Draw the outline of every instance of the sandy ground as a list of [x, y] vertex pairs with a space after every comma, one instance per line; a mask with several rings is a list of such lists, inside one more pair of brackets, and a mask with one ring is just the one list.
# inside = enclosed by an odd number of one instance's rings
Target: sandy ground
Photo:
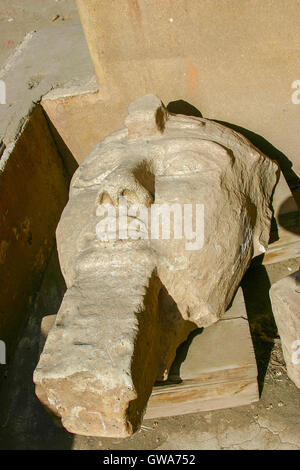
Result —
[[[243, 288], [259, 372], [259, 380], [261, 391], [260, 401], [248, 406], [148, 421], [144, 422], [141, 430], [130, 438], [124, 440], [90, 438], [68, 434], [64, 429], [56, 427], [35, 396], [32, 374], [39, 358], [39, 330], [42, 317], [47, 314], [55, 313], [58, 309], [65, 287], [58, 265], [55, 252], [44, 277], [44, 282], [13, 360], [7, 367], [6, 376], [0, 387], [0, 449], [296, 449], [300, 450], [300, 392], [287, 376], [279, 339], [277, 335], [268, 293], [271, 283], [297, 270], [300, 260], [294, 259], [265, 267], [259, 265], [250, 268], [243, 281]], [[55, 28], [63, 24], [79, 24], [79, 19], [74, 0], [0, 0], [0, 68], [26, 33], [47, 27]]]

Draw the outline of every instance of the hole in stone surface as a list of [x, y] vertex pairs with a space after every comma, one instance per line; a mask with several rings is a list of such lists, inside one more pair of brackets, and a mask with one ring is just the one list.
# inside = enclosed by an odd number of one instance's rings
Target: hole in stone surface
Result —
[[155, 176], [148, 162], [144, 161], [142, 161], [134, 170], [133, 174], [140, 184], [151, 194], [153, 200], [154, 202], [155, 196]]

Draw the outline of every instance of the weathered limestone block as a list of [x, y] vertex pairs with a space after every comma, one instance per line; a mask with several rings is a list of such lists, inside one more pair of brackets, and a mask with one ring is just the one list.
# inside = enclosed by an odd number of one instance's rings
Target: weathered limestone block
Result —
[[74, 433], [98, 436], [128, 436], [139, 427], [155, 380], [165, 380], [179, 345], [194, 328], [210, 326], [224, 314], [253, 256], [263, 253], [267, 247], [271, 216], [270, 202], [279, 172], [277, 165], [251, 145], [244, 137], [221, 125], [205, 119], [169, 114], [159, 99], [152, 95], [147, 95], [131, 105], [124, 127], [102, 140], [75, 173], [71, 184], [70, 199], [62, 215], [57, 231], [59, 258], [68, 289], [34, 374], [37, 395], [44, 404], [60, 417], [67, 430]]
[[273, 284], [270, 290], [270, 294], [275, 320], [281, 340], [283, 352], [287, 368], [288, 375], [298, 388], [300, 388], [300, 271], [295, 273], [280, 280]]

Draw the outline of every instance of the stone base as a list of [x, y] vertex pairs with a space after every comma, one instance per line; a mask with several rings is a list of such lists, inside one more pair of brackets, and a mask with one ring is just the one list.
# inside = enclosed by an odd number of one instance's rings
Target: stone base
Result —
[[[257, 369], [242, 290], [239, 288], [231, 306], [220, 321], [205, 329], [192, 332], [188, 340], [178, 348], [177, 355], [170, 372], [170, 377], [174, 382], [154, 387], [147, 408], [145, 419], [149, 419], [233, 407], [248, 404], [259, 400], [259, 395], [257, 381]], [[173, 383], [177, 380], [181, 379], [181, 383]]]
[[284, 358], [286, 363], [288, 375], [298, 388], [300, 388], [300, 269], [299, 271], [276, 282], [271, 288], [270, 293], [274, 316], [281, 340]]
[[[257, 381], [257, 369], [242, 290], [239, 288], [230, 308], [219, 322], [207, 328], [197, 330], [191, 333], [187, 341], [178, 348], [177, 355], [170, 372], [170, 379], [162, 385], [158, 384], [154, 387], [149, 401], [144, 419], [149, 419], [233, 407], [248, 404], [259, 400], [259, 395]], [[46, 338], [55, 320], [56, 315], [51, 315], [43, 318], [41, 326], [40, 350], [42, 351]]]

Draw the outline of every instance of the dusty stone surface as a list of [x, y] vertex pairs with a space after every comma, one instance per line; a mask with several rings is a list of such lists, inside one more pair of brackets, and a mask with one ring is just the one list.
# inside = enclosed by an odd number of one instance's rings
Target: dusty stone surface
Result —
[[[80, 25], [64, 24], [59, 23], [55, 28], [49, 27], [36, 31], [29, 31], [4, 64], [0, 67], [0, 79], [6, 83], [6, 104], [0, 104], [0, 139], [6, 147], [17, 139], [23, 126], [33, 109], [43, 96], [51, 90], [58, 88], [64, 88], [64, 94], [70, 93], [76, 95], [76, 88], [95, 91], [94, 73]], [[75, 48], [77, 54], [73, 53]], [[52, 44], [51, 49], [48, 44]]]
[[[127, 436], [139, 428], [155, 379], [165, 380], [178, 346], [192, 329], [210, 326], [224, 314], [252, 258], [265, 252], [268, 241], [271, 217], [270, 200], [279, 175], [278, 166], [254, 147], [242, 136], [223, 126], [205, 119], [169, 114], [159, 99], [151, 94], [131, 104], [125, 126], [99, 143], [75, 174], [72, 181], [69, 202], [64, 211], [57, 230], [58, 251], [63, 274], [68, 288], [55, 323], [48, 337], [34, 376], [37, 395], [46, 406], [62, 419], [62, 424], [72, 433], [99, 436]], [[115, 207], [120, 211], [108, 220], [121, 222], [120, 196], [130, 208], [150, 208], [151, 230], [154, 217], [152, 209], [155, 204], [202, 204], [204, 208], [204, 226], [203, 243], [190, 246], [193, 240], [172, 237], [164, 240], [149, 235], [148, 227], [139, 212], [133, 212], [127, 218], [131, 223], [131, 238], [110, 239], [110, 232], [99, 234], [99, 210]]]
[[[31, 31], [51, 26], [58, 36], [61, 25], [67, 26], [71, 24], [79, 24], [79, 19], [75, 0], [61, 0], [57, 1], [49, 0], [28, 0], [25, 2], [22, 0], [15, 0], [12, 2], [9, 0], [2, 0], [0, 8], [0, 22], [1, 26], [0, 33], [0, 65], [10, 55], [18, 43], [22, 40], [25, 35]], [[53, 21], [56, 15], [59, 18]]]
[[300, 388], [300, 271], [297, 272], [280, 280], [273, 285], [270, 291], [274, 316], [280, 337], [288, 375], [298, 388]]

